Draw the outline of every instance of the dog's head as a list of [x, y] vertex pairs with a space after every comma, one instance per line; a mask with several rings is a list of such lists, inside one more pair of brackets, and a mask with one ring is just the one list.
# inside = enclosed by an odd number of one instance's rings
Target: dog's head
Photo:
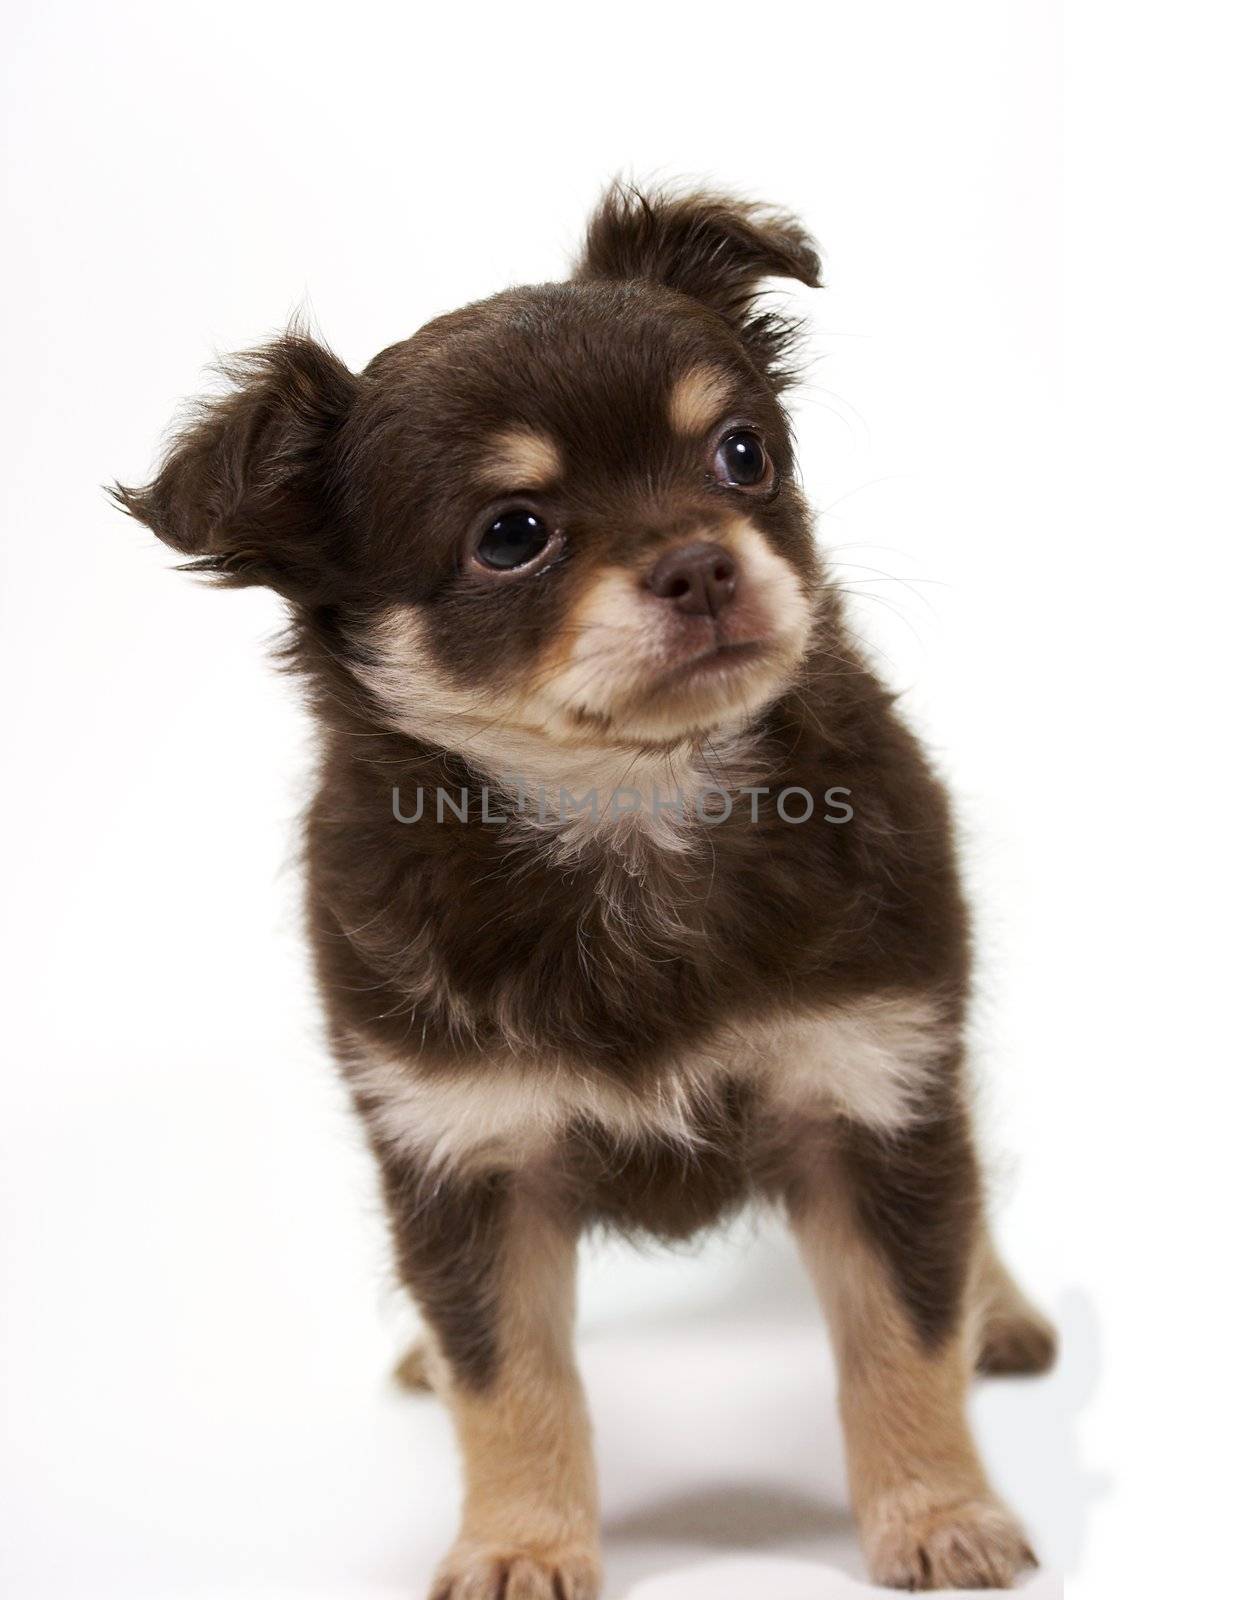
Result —
[[615, 188], [593, 216], [577, 271], [569, 282], [512, 290], [435, 320], [354, 375], [321, 346], [295, 333], [233, 364], [231, 393], [202, 405], [147, 489], [117, 491], [124, 506], [201, 569], [230, 584], [267, 583], [290, 599], [303, 629], [325, 629], [385, 724], [452, 749], [477, 749], [481, 729], [542, 740], [658, 748], [743, 723], [786, 688], [805, 653], [816, 570], [809, 524], [793, 479], [792, 443], [780, 398], [793, 328], [757, 306], [761, 283], [771, 276], [816, 283], [819, 263], [810, 241], [790, 218], [711, 196], [649, 198]]

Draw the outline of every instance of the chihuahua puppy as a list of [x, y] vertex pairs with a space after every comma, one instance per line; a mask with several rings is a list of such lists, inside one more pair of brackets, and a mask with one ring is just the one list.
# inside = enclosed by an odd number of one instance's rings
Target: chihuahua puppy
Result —
[[815, 547], [784, 407], [795, 329], [758, 299], [768, 277], [818, 284], [818, 253], [794, 219], [745, 202], [616, 188], [603, 197], [569, 281], [507, 291], [436, 319], [355, 373], [299, 331], [232, 363], [230, 392], [200, 404], [148, 487], [114, 491], [123, 507], [220, 585], [268, 584], [290, 607], [286, 661], [303, 677], [320, 732], [320, 781], [307, 824], [308, 920], [333, 1046], [380, 1167], [398, 1266], [428, 1330], [403, 1375], [431, 1378], [453, 1415], [465, 1473], [462, 1527], [436, 1578], [435, 1600], [590, 1600], [599, 1593], [598, 1506], [586, 1408], [572, 1352], [576, 1240], [596, 1225], [678, 1241], [758, 1198], [782, 1208], [818, 1289], [834, 1342], [854, 1510], [873, 1579], [906, 1589], [1009, 1586], [1032, 1557], [1020, 1525], [991, 1490], [965, 1417], [971, 1372], [1039, 1372], [1052, 1360], [1053, 1333], [1001, 1266], [987, 1231], [963, 1065], [969, 936], [946, 795], [855, 642]]

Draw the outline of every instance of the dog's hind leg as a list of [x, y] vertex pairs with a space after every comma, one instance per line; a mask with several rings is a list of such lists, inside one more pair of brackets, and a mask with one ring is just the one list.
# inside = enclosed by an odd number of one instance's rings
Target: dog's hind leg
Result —
[[1029, 1301], [1006, 1268], [989, 1235], [985, 1234], [978, 1247], [975, 1268], [975, 1293], [979, 1316], [979, 1345], [977, 1369], [988, 1375], [1036, 1375], [1050, 1370], [1057, 1354], [1057, 1334], [1051, 1322]]
[[431, 1393], [438, 1387], [434, 1375], [434, 1354], [428, 1334], [422, 1334], [415, 1339], [393, 1369], [392, 1377], [399, 1386], [413, 1393]]

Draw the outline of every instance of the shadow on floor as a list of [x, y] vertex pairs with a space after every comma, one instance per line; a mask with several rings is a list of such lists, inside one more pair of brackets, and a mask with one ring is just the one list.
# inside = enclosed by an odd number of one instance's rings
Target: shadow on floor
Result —
[[753, 1550], [821, 1537], [832, 1532], [850, 1534], [850, 1517], [817, 1498], [764, 1485], [719, 1485], [697, 1492], [689, 1491], [605, 1523], [605, 1539], [616, 1542], [644, 1540]]

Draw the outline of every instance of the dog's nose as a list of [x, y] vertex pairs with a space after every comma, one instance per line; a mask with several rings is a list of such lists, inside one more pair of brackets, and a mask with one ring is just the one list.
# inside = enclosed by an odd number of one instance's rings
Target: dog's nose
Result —
[[679, 546], [663, 555], [650, 572], [648, 582], [652, 592], [686, 614], [717, 616], [734, 598], [738, 582], [738, 568], [734, 557], [717, 542]]

